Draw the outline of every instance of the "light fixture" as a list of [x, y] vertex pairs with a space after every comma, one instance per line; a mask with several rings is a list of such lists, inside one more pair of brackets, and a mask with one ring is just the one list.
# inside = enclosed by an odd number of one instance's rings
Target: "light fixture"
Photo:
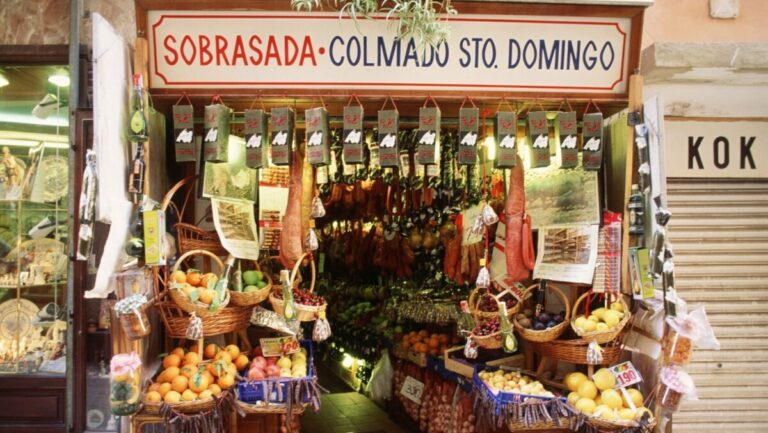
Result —
[[56, 85], [58, 87], [68, 87], [70, 84], [70, 79], [69, 74], [66, 70], [62, 69], [57, 69], [53, 74], [48, 77], [48, 81], [52, 84]]
[[4, 87], [9, 85], [10, 82], [9, 81], [5, 75], [3, 71], [0, 71], [0, 88]]
[[347, 354], [345, 354], [342, 361], [342, 365], [345, 369], [349, 369], [353, 364], [354, 360], [354, 358]]

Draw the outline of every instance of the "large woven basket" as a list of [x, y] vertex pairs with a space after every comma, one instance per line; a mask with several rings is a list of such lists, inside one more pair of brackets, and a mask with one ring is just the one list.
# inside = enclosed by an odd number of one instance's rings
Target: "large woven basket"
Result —
[[154, 298], [148, 301], [138, 308], [138, 310], [132, 313], [118, 315], [118, 319], [125, 334], [129, 340], [137, 340], [143, 338], [151, 333], [151, 325], [146, 311], [156, 302]]
[[[171, 297], [181, 309], [188, 313], [194, 313], [201, 318], [206, 316], [219, 314], [228, 304], [230, 300], [230, 290], [224, 290], [224, 297], [221, 301], [220, 307], [213, 311], [209, 309], [209, 305], [199, 301], [192, 302], [190, 299], [181, 289], [172, 287], [169, 283], [168, 290]], [[206, 256], [215, 262], [221, 271], [224, 266], [220, 258], [214, 254], [204, 250], [191, 250], [181, 255], [172, 268], [173, 272], [177, 271], [181, 265], [185, 260], [194, 256]]]
[[[272, 289], [272, 280], [270, 276], [264, 273], [267, 282], [266, 286], [259, 290], [247, 293], [230, 290], [230, 301], [233, 306], [251, 307], [256, 306], [268, 298]], [[260, 270], [260, 267], [257, 262], [253, 262], [256, 270]]]
[[583, 339], [589, 341], [593, 341], [599, 344], [607, 343], [614, 340], [619, 336], [631, 317], [631, 313], [623, 295], [618, 295], [619, 302], [622, 304], [624, 316], [618, 324], [606, 331], [597, 331], [585, 332], [574, 325], [574, 321], [579, 311], [579, 307], [582, 301], [590, 295], [590, 292], [586, 292], [579, 297], [574, 304], [573, 309], [573, 314], [571, 324], [573, 331]]
[[587, 424], [603, 432], [618, 432], [631, 431], [638, 432], [642, 431], [647, 432], [652, 432], [657, 422], [656, 418], [652, 418], [650, 424], [643, 429], [641, 427], [639, 423], [635, 421], [621, 420], [609, 421], [601, 418], [590, 416], [585, 416], [584, 419]]
[[[489, 320], [499, 315], [498, 311], [488, 312], [480, 310], [477, 307], [482, 297], [490, 296], [500, 303], [500, 299], [498, 295], [495, 296], [488, 291], [484, 293], [479, 292], [483, 289], [476, 287], [470, 294], [468, 301], [468, 305], [476, 320], [485, 321]], [[520, 311], [521, 303], [519, 299], [515, 306], [507, 309], [507, 315], [510, 320]]]
[[[197, 400], [185, 402], [181, 402], [168, 405], [178, 412], [187, 414], [194, 413], [198, 413], [212, 408], [216, 406], [216, 401], [213, 397], [205, 400]], [[164, 403], [162, 402], [144, 402], [144, 406], [146, 413], [156, 415], [160, 413], [160, 410]]]
[[[587, 358], [588, 341], [581, 339], [573, 340], [555, 340], [543, 343], [535, 342], [531, 342], [531, 346], [534, 352], [542, 356], [561, 361], [575, 364], [586, 365], [590, 364]], [[603, 359], [601, 365], [612, 365], [618, 363], [622, 354], [623, 346], [617, 343], [601, 346]]]
[[[180, 221], [174, 225], [177, 233], [179, 252], [182, 254], [194, 250], [206, 250], [218, 256], [226, 256], [228, 253], [221, 243], [218, 234], [215, 230], [209, 231], [202, 229], [196, 225], [183, 222], [183, 217], [194, 188], [198, 176], [189, 176], [179, 181], [166, 193], [161, 204], [161, 208], [164, 212], [168, 207], [174, 208]], [[182, 206], [180, 210], [172, 200], [175, 194], [184, 187], [187, 188]]]
[[[270, 403], [266, 403], [252, 404], [237, 400], [237, 404], [240, 410], [245, 414], [288, 414], [288, 409], [286, 404]], [[305, 404], [294, 404], [291, 411], [294, 416], [303, 414], [307, 406], [306, 402]]]
[[[319, 317], [320, 313], [325, 311], [327, 307], [327, 303], [320, 306], [309, 306], [295, 303], [296, 313], [296, 319], [303, 322], [314, 321]], [[275, 296], [276, 291], [282, 289], [279, 285], [269, 294], [269, 299], [273, 309], [278, 314], [283, 315], [285, 304], [284, 300]], [[290, 281], [293, 288], [294, 282], [296, 280], [300, 266], [304, 258], [310, 256], [306, 253], [296, 261], [296, 263], [290, 275]], [[314, 261], [310, 258], [311, 278], [310, 285], [307, 292], [312, 293], [314, 289], [316, 278], [316, 271]]]
[[[516, 317], [513, 321], [515, 329], [522, 338], [528, 341], [535, 342], [548, 342], [556, 339], [562, 335], [569, 325], [571, 312], [570, 305], [567, 297], [561, 289], [552, 283], [548, 283], [547, 287], [552, 289], [562, 300], [565, 308], [565, 315], [561, 323], [548, 329], [538, 331], [526, 328], [520, 325]], [[523, 293], [523, 303], [531, 297], [534, 289], [538, 288], [538, 283], [528, 287]]]

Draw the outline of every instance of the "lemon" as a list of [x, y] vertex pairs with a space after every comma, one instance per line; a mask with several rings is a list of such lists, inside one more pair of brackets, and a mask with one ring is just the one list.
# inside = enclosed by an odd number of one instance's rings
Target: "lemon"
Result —
[[595, 372], [592, 378], [596, 386], [600, 390], [604, 390], [613, 389], [616, 383], [614, 375], [606, 368], [602, 368]]
[[[632, 388], [625, 389], [626, 390], [635, 406], [638, 409], [643, 406], [644, 401], [644, 397], [640, 391], [636, 389]], [[625, 406], [629, 408], [629, 405], [625, 400]]]
[[610, 327], [616, 326], [619, 322], [620, 320], [618, 312], [612, 310], [608, 310], [604, 313], [603, 317], [603, 321]]
[[596, 408], [596, 404], [592, 399], [588, 398], [580, 398], [576, 403], [574, 407], [580, 412], [590, 415], [594, 412]]
[[601, 402], [612, 409], [619, 409], [623, 407], [623, 400], [621, 395], [615, 390], [611, 389], [607, 389], [602, 392], [601, 397]]
[[615, 302], [611, 304], [610, 309], [614, 311], [623, 312], [623, 305], [619, 302]]
[[616, 416], [613, 409], [606, 405], [600, 405], [595, 408], [594, 415], [598, 416], [603, 419], [611, 421], [615, 420]]
[[574, 372], [568, 374], [565, 378], [564, 383], [570, 391], [577, 391], [582, 383], [587, 380], [587, 376], [580, 372]]
[[[568, 394], [567, 399], [568, 404], [572, 406], [575, 406], [576, 402], [581, 398], [577, 392], [572, 392]], [[633, 416], [634, 418], [634, 413]]]
[[584, 332], [591, 332], [596, 330], [597, 328], [597, 321], [587, 320], [582, 328]]
[[597, 406], [598, 404], [598, 406], [602, 404], [602, 400], [600, 395], [598, 395], [594, 400], [596, 404]]
[[593, 311], [592, 314], [593, 315], [600, 319], [602, 319], [603, 314], [607, 311], [609, 311], [605, 308], [598, 308]]
[[601, 322], [597, 324], [596, 329], [598, 331], [602, 332], [607, 331], [610, 329], [608, 325], [606, 323], [602, 322]]
[[591, 322], [598, 323], [600, 320], [601, 319], [597, 316], [593, 314], [592, 314], [586, 319], [589, 321], [593, 321]]
[[585, 323], [587, 320], [584, 316], [580, 316], [574, 320], [574, 325], [579, 328], [583, 328]]
[[579, 386], [578, 391], [577, 391], [581, 397], [590, 398], [588, 399], [593, 400], [597, 395], [598, 391], [595, 385], [592, 381], [586, 380]]
[[631, 409], [627, 408], [621, 408], [623, 409], [619, 409], [618, 414], [619, 419], [624, 420], [634, 420], [635, 418], [635, 411]]

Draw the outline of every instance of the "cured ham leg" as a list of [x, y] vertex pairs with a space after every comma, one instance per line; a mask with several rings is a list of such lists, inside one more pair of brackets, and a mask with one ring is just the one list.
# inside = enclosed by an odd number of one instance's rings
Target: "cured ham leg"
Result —
[[511, 170], [508, 195], [505, 207], [505, 218], [506, 230], [505, 249], [507, 273], [507, 281], [511, 283], [527, 279], [535, 261], [533, 249], [530, 217], [525, 214], [525, 199], [524, 176], [522, 162], [517, 156], [517, 163]]
[[303, 249], [302, 228], [301, 214], [302, 198], [303, 158], [299, 152], [294, 152], [293, 159], [290, 169], [289, 192], [285, 214], [283, 218], [280, 243], [279, 259], [282, 265], [289, 269], [293, 268], [297, 260], [301, 257]]

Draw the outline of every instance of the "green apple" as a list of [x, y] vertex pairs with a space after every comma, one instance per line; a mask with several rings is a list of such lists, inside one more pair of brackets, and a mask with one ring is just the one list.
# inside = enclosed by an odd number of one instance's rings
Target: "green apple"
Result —
[[248, 285], [256, 285], [259, 280], [260, 282], [263, 278], [262, 272], [254, 270], [244, 271], [242, 276], [244, 282]]
[[246, 293], [254, 292], [260, 290], [260, 289], [258, 286], [254, 285], [248, 285], [242, 290]]

